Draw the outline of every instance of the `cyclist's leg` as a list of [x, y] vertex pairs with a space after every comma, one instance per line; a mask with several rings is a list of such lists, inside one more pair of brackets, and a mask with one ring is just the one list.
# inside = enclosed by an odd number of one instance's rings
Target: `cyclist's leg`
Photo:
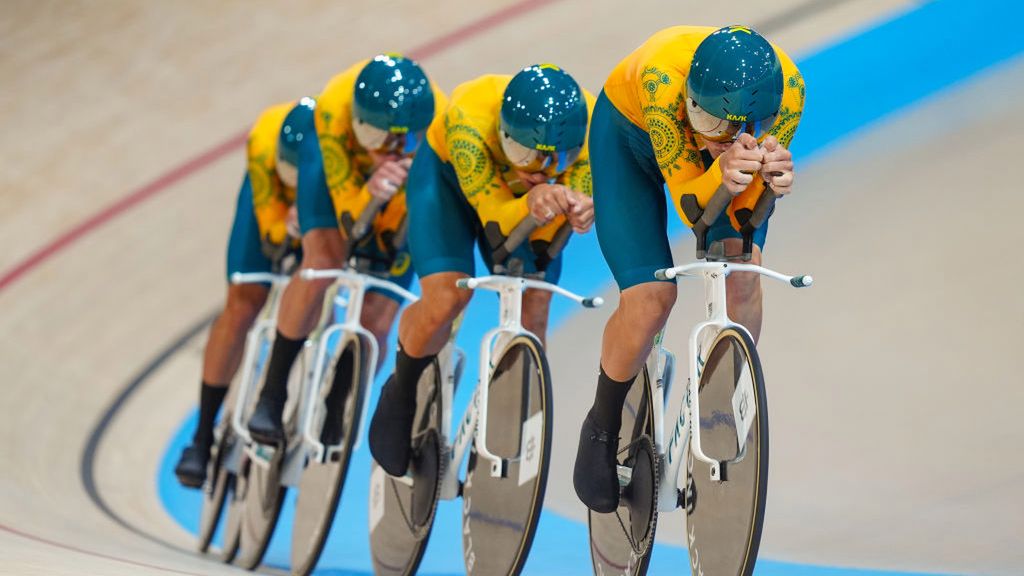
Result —
[[[553, 293], [543, 290], [528, 289], [524, 292], [523, 301], [523, 323], [524, 327], [538, 337], [542, 345], [546, 346], [546, 333], [548, 325], [550, 305]], [[544, 280], [557, 285], [560, 278], [562, 266], [562, 254], [558, 254], [546, 267], [544, 271]]]
[[[377, 364], [378, 370], [383, 363], [387, 350], [387, 338], [391, 331], [396, 316], [404, 300], [401, 296], [380, 288], [370, 288], [367, 292], [361, 317], [361, 324], [375, 336], [378, 344], [378, 353]], [[390, 267], [373, 272], [388, 275], [388, 281], [409, 290], [415, 276], [410, 253], [406, 250], [400, 250], [391, 258]], [[378, 241], [388, 243], [393, 240], [378, 233]], [[387, 255], [378, 251], [376, 255], [385, 259]], [[393, 198], [387, 207], [389, 211], [395, 202]], [[402, 212], [405, 212], [403, 197], [402, 202]]]
[[[287, 383], [292, 366], [308, 335], [315, 326], [322, 307], [324, 293], [332, 282], [328, 280], [305, 281], [296, 275], [283, 292], [277, 320], [277, 331], [267, 367], [267, 373], [258, 404], [249, 422], [250, 432], [257, 441], [271, 443], [284, 441], [282, 413], [287, 397]], [[309, 138], [300, 151], [299, 181], [296, 200], [303, 247], [302, 268], [338, 268], [344, 266], [346, 249], [338, 227], [335, 207], [327, 187], [317, 139]]]
[[[191, 486], [201, 485], [205, 479], [206, 467], [213, 442], [216, 416], [223, 402], [227, 389], [239, 365], [244, 348], [245, 336], [266, 300], [269, 290], [266, 286], [257, 284], [235, 285], [229, 283], [225, 308], [211, 326], [205, 350], [200, 397], [199, 421], [191, 445], [185, 448], [175, 470], [182, 483]], [[272, 263], [262, 252], [259, 239], [259, 233], [253, 210], [251, 185], [247, 175], [240, 190], [227, 253], [227, 276], [235, 272], [270, 272]]]
[[408, 234], [413, 266], [421, 278], [421, 299], [408, 307], [401, 316], [395, 374], [384, 387], [370, 426], [369, 441], [372, 454], [384, 470], [394, 476], [403, 475], [409, 466], [411, 430], [416, 406], [416, 386], [424, 369], [431, 364], [446, 342], [455, 319], [469, 302], [472, 293], [455, 287], [456, 280], [474, 274], [473, 245], [476, 237], [475, 218], [462, 196], [452, 167], [441, 161], [429, 146], [423, 146], [417, 154], [407, 181], [409, 230]]
[[671, 251], [666, 234], [667, 210], [663, 184], [646, 134], [626, 119], [602, 94], [595, 109], [590, 134], [590, 151], [593, 174], [597, 234], [603, 253], [621, 290], [619, 306], [607, 323], [603, 340], [600, 371], [594, 404], [583, 423], [574, 474], [574, 485], [581, 500], [597, 512], [611, 512], [618, 503], [618, 484], [615, 469], [615, 458], [622, 406], [629, 385], [641, 368], [655, 336], [662, 326], [676, 299], [675, 283], [654, 281], [654, 271], [672, 265]]
[[363, 327], [372, 333], [377, 341], [378, 350], [377, 367], [381, 366], [387, 350], [387, 340], [400, 306], [400, 300], [386, 292], [369, 291], [365, 297], [360, 321]]
[[523, 313], [522, 322], [525, 329], [531, 332], [538, 337], [542, 345], [546, 346], [546, 332], [548, 324], [549, 311], [552, 293], [545, 290], [529, 289], [524, 292], [523, 299]]
[[[756, 344], [759, 339], [762, 323], [762, 294], [759, 274], [748, 272], [733, 272], [727, 278], [727, 304], [730, 318], [747, 328]], [[723, 212], [708, 231], [708, 243], [723, 241], [726, 257], [739, 259], [742, 252], [742, 236], [732, 226], [727, 215]], [[768, 230], [768, 221], [754, 232], [754, 247], [750, 263], [760, 265], [762, 261], [762, 253]]]

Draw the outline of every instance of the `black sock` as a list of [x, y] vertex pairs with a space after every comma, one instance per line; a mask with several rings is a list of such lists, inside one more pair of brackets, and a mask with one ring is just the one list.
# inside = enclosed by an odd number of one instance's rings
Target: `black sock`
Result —
[[621, 423], [621, 414], [626, 396], [635, 377], [623, 382], [616, 381], [607, 376], [602, 367], [598, 379], [598, 384], [594, 403], [590, 412], [598, 426], [614, 435], [618, 433]]
[[417, 358], [407, 355], [399, 342], [396, 358], [396, 366], [395, 377], [385, 391], [391, 401], [397, 402], [404, 406], [415, 406], [417, 386], [419, 380], [423, 372], [435, 359], [436, 355], [431, 355], [421, 358]]
[[193, 443], [197, 445], [208, 449], [212, 444], [215, 419], [228, 390], [227, 385], [215, 386], [203, 381], [201, 387], [199, 419], [197, 428], [193, 438]]
[[283, 406], [287, 399], [287, 385], [290, 372], [295, 359], [301, 350], [306, 338], [293, 340], [283, 335], [277, 330], [270, 358], [265, 382], [261, 392], [260, 398], [279, 405]]

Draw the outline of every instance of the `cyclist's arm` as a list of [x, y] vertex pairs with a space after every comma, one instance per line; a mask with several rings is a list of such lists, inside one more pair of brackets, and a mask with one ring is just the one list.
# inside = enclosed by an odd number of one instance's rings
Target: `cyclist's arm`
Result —
[[346, 143], [354, 139], [354, 134], [346, 132], [334, 134], [327, 128], [328, 122], [318, 121], [317, 130], [318, 150], [309, 150], [311, 172], [315, 172], [318, 164], [320, 177], [310, 185], [326, 187], [332, 200], [335, 214], [338, 218], [339, 229], [344, 236], [349, 236], [344, 222], [350, 219], [355, 222], [372, 197], [365, 178], [359, 171]]
[[287, 200], [284, 188], [278, 178], [268, 154], [255, 151], [250, 147], [248, 167], [243, 186], [250, 186], [252, 191], [253, 207], [259, 230], [261, 241], [279, 244], [283, 243], [287, 235], [286, 219], [290, 204]]
[[[805, 87], [803, 77], [795, 65], [783, 51], [776, 50], [782, 63], [784, 76], [784, 87], [783, 96], [778, 117], [768, 134], [775, 136], [782, 147], [789, 149], [802, 115], [805, 97]], [[735, 216], [737, 212], [745, 209], [752, 210], [756, 204], [764, 188], [762, 177], [758, 174], [748, 188], [731, 202], [727, 211], [734, 229], [741, 230], [742, 226]]]
[[696, 205], [703, 209], [721, 184], [722, 178], [721, 171], [716, 160], [706, 171], [703, 167], [699, 150], [693, 134], [685, 119], [685, 77], [676, 70], [651, 68], [651, 72], [657, 75], [658, 83], [642, 82], [636, 86], [638, 100], [642, 106], [643, 121], [657, 162], [677, 211], [684, 222], [691, 227], [693, 223], [684, 206]]
[[[526, 194], [517, 198], [502, 178], [497, 165], [483, 135], [482, 122], [475, 122], [454, 110], [448, 116], [446, 144], [462, 191], [471, 205], [476, 210], [492, 249], [496, 248], [529, 213]], [[496, 237], [494, 230], [500, 231], [501, 238]]]

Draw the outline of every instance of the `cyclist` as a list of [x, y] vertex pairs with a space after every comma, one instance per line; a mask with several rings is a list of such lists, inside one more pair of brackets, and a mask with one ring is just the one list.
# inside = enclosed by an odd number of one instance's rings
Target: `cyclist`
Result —
[[[444, 109], [445, 95], [429, 81], [417, 62], [396, 54], [383, 54], [358, 63], [331, 79], [318, 97], [315, 112], [315, 131], [299, 147], [299, 172], [296, 202], [303, 249], [302, 268], [322, 269], [343, 267], [352, 254], [375, 264], [378, 272], [391, 275], [391, 280], [406, 288], [412, 281], [412, 271], [400, 229], [405, 221], [404, 186], [411, 160], [437, 110]], [[276, 444], [285, 440], [281, 414], [287, 397], [288, 374], [304, 342], [318, 321], [324, 294], [331, 280], [307, 281], [295, 276], [282, 295], [276, 334], [259, 400], [249, 423], [250, 434], [257, 443]], [[397, 295], [372, 291], [364, 299], [361, 323], [377, 337], [381, 355], [385, 350], [385, 340], [400, 304]], [[386, 203], [374, 220], [372, 235], [356, 238], [354, 226], [373, 198]], [[332, 395], [343, 394], [347, 391], [332, 389]], [[336, 404], [328, 397], [328, 411]], [[338, 424], [328, 415], [329, 425]]]
[[[605, 327], [595, 402], [582, 425], [573, 483], [580, 499], [595, 512], [612, 512], [617, 506], [619, 494], [616, 460], [620, 416], [628, 386], [641, 369], [658, 331], [663, 327], [678, 295], [674, 282], [655, 281], [654, 272], [673, 264], [666, 229], [665, 186], [680, 217], [692, 228], [712, 196], [722, 188], [734, 197], [731, 204], [707, 231], [707, 243], [722, 241], [727, 258], [742, 251], [742, 228], [756, 199], [768, 185], [776, 195], [789, 194], [794, 178], [792, 157], [788, 149], [803, 110], [804, 86], [802, 76], [789, 57], [749, 27], [714, 28], [678, 26], [658, 32], [616, 66], [596, 104], [590, 137], [599, 244], [620, 289], [620, 303]], [[757, 338], [761, 327], [761, 291], [758, 275], [733, 273], [727, 279], [727, 296], [730, 313]], [[753, 262], [759, 265], [767, 231], [766, 223], [754, 232]]]
[[[312, 117], [313, 99], [304, 98], [296, 102], [279, 104], [266, 109], [258, 118], [250, 132], [247, 143], [248, 169], [240, 190], [227, 253], [227, 277], [236, 272], [270, 272], [281, 269], [283, 261], [296, 248], [299, 235], [295, 206], [298, 146], [305, 136], [302, 117]], [[246, 334], [251, 327], [268, 297], [269, 288], [262, 284], [229, 284], [225, 307], [212, 325], [205, 350], [200, 397], [199, 421], [191, 444], [184, 449], [175, 470], [180, 483], [188, 487], [200, 487], [205, 480], [210, 451], [214, 438], [215, 418], [241, 360]]]
[[[588, 231], [593, 221], [590, 173], [585, 144], [587, 125], [594, 98], [583, 91], [568, 73], [549, 63], [527, 67], [514, 76], [486, 75], [456, 87], [444, 115], [434, 120], [427, 133], [428, 145], [416, 158], [409, 177], [410, 246], [414, 264], [421, 279], [422, 299], [407, 308], [401, 317], [395, 374], [385, 385], [370, 426], [369, 439], [372, 455], [386, 472], [401, 477], [408, 467], [417, 380], [447, 341], [454, 321], [470, 300], [471, 292], [456, 288], [456, 280], [474, 275], [474, 243], [478, 244], [482, 256], [490, 269], [512, 262], [502, 253], [510, 232], [530, 215], [542, 224], [512, 255], [528, 275], [543, 272], [547, 281], [558, 282], [562, 259], [550, 260], [545, 251], [566, 220], [578, 234]], [[523, 325], [543, 340], [546, 329], [550, 292], [527, 290], [523, 303]]]

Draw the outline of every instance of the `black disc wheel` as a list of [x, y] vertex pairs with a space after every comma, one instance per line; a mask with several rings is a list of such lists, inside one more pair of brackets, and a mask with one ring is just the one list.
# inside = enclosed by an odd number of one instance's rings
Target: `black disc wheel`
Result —
[[207, 552], [222, 515], [229, 494], [234, 484], [234, 474], [228, 470], [224, 463], [233, 449], [234, 439], [228, 424], [230, 420], [230, 415], [226, 413], [218, 440], [214, 445], [207, 471], [207, 479], [203, 487], [203, 496], [198, 533], [198, 551]]
[[417, 407], [412, 436], [412, 457], [407, 475], [400, 478], [390, 476], [374, 462], [371, 466], [369, 517], [371, 554], [375, 575], [410, 575], [416, 573], [429, 539], [435, 515], [445, 457], [440, 435], [441, 417], [441, 396], [439, 366], [436, 360], [425, 370], [418, 384], [417, 395]]
[[351, 458], [352, 448], [359, 431], [364, 395], [371, 375], [367, 373], [369, 347], [356, 335], [342, 345], [324, 379], [330, 385], [316, 401], [324, 404], [315, 412], [324, 416], [313, 429], [320, 429], [320, 440], [327, 449], [336, 445], [339, 449], [324, 462], [309, 460], [301, 476], [296, 504], [292, 535], [291, 559], [292, 575], [306, 576], [313, 571], [325, 545], [337, 510]]
[[620, 464], [632, 470], [629, 483], [623, 487], [618, 508], [610, 513], [589, 512], [589, 531], [593, 569], [595, 574], [633, 576], [646, 574], [653, 548], [658, 515], [656, 503], [659, 477], [658, 457], [652, 440], [655, 436], [654, 405], [646, 366], [630, 386], [623, 407], [618, 459]]
[[499, 475], [492, 474], [492, 463], [478, 454], [474, 447], [484, 439], [477, 437], [470, 455], [463, 491], [463, 553], [467, 575], [515, 575], [521, 572], [526, 562], [540, 517], [544, 499], [550, 457], [553, 408], [550, 372], [541, 344], [532, 336], [520, 335], [511, 340], [496, 361], [490, 378], [488, 405], [479, 407], [487, 412], [487, 448], [507, 463]]
[[[699, 382], [700, 413], [695, 416], [699, 421], [702, 451], [711, 459], [722, 462], [718, 479], [712, 479], [712, 465], [696, 459], [690, 449], [687, 454], [687, 540], [693, 573], [748, 576], [753, 573], [761, 536], [767, 490], [768, 456], [768, 424], [765, 389], [760, 363], [752, 340], [744, 331], [728, 328], [719, 333], [709, 350]], [[738, 463], [724, 463], [738, 458]]]

